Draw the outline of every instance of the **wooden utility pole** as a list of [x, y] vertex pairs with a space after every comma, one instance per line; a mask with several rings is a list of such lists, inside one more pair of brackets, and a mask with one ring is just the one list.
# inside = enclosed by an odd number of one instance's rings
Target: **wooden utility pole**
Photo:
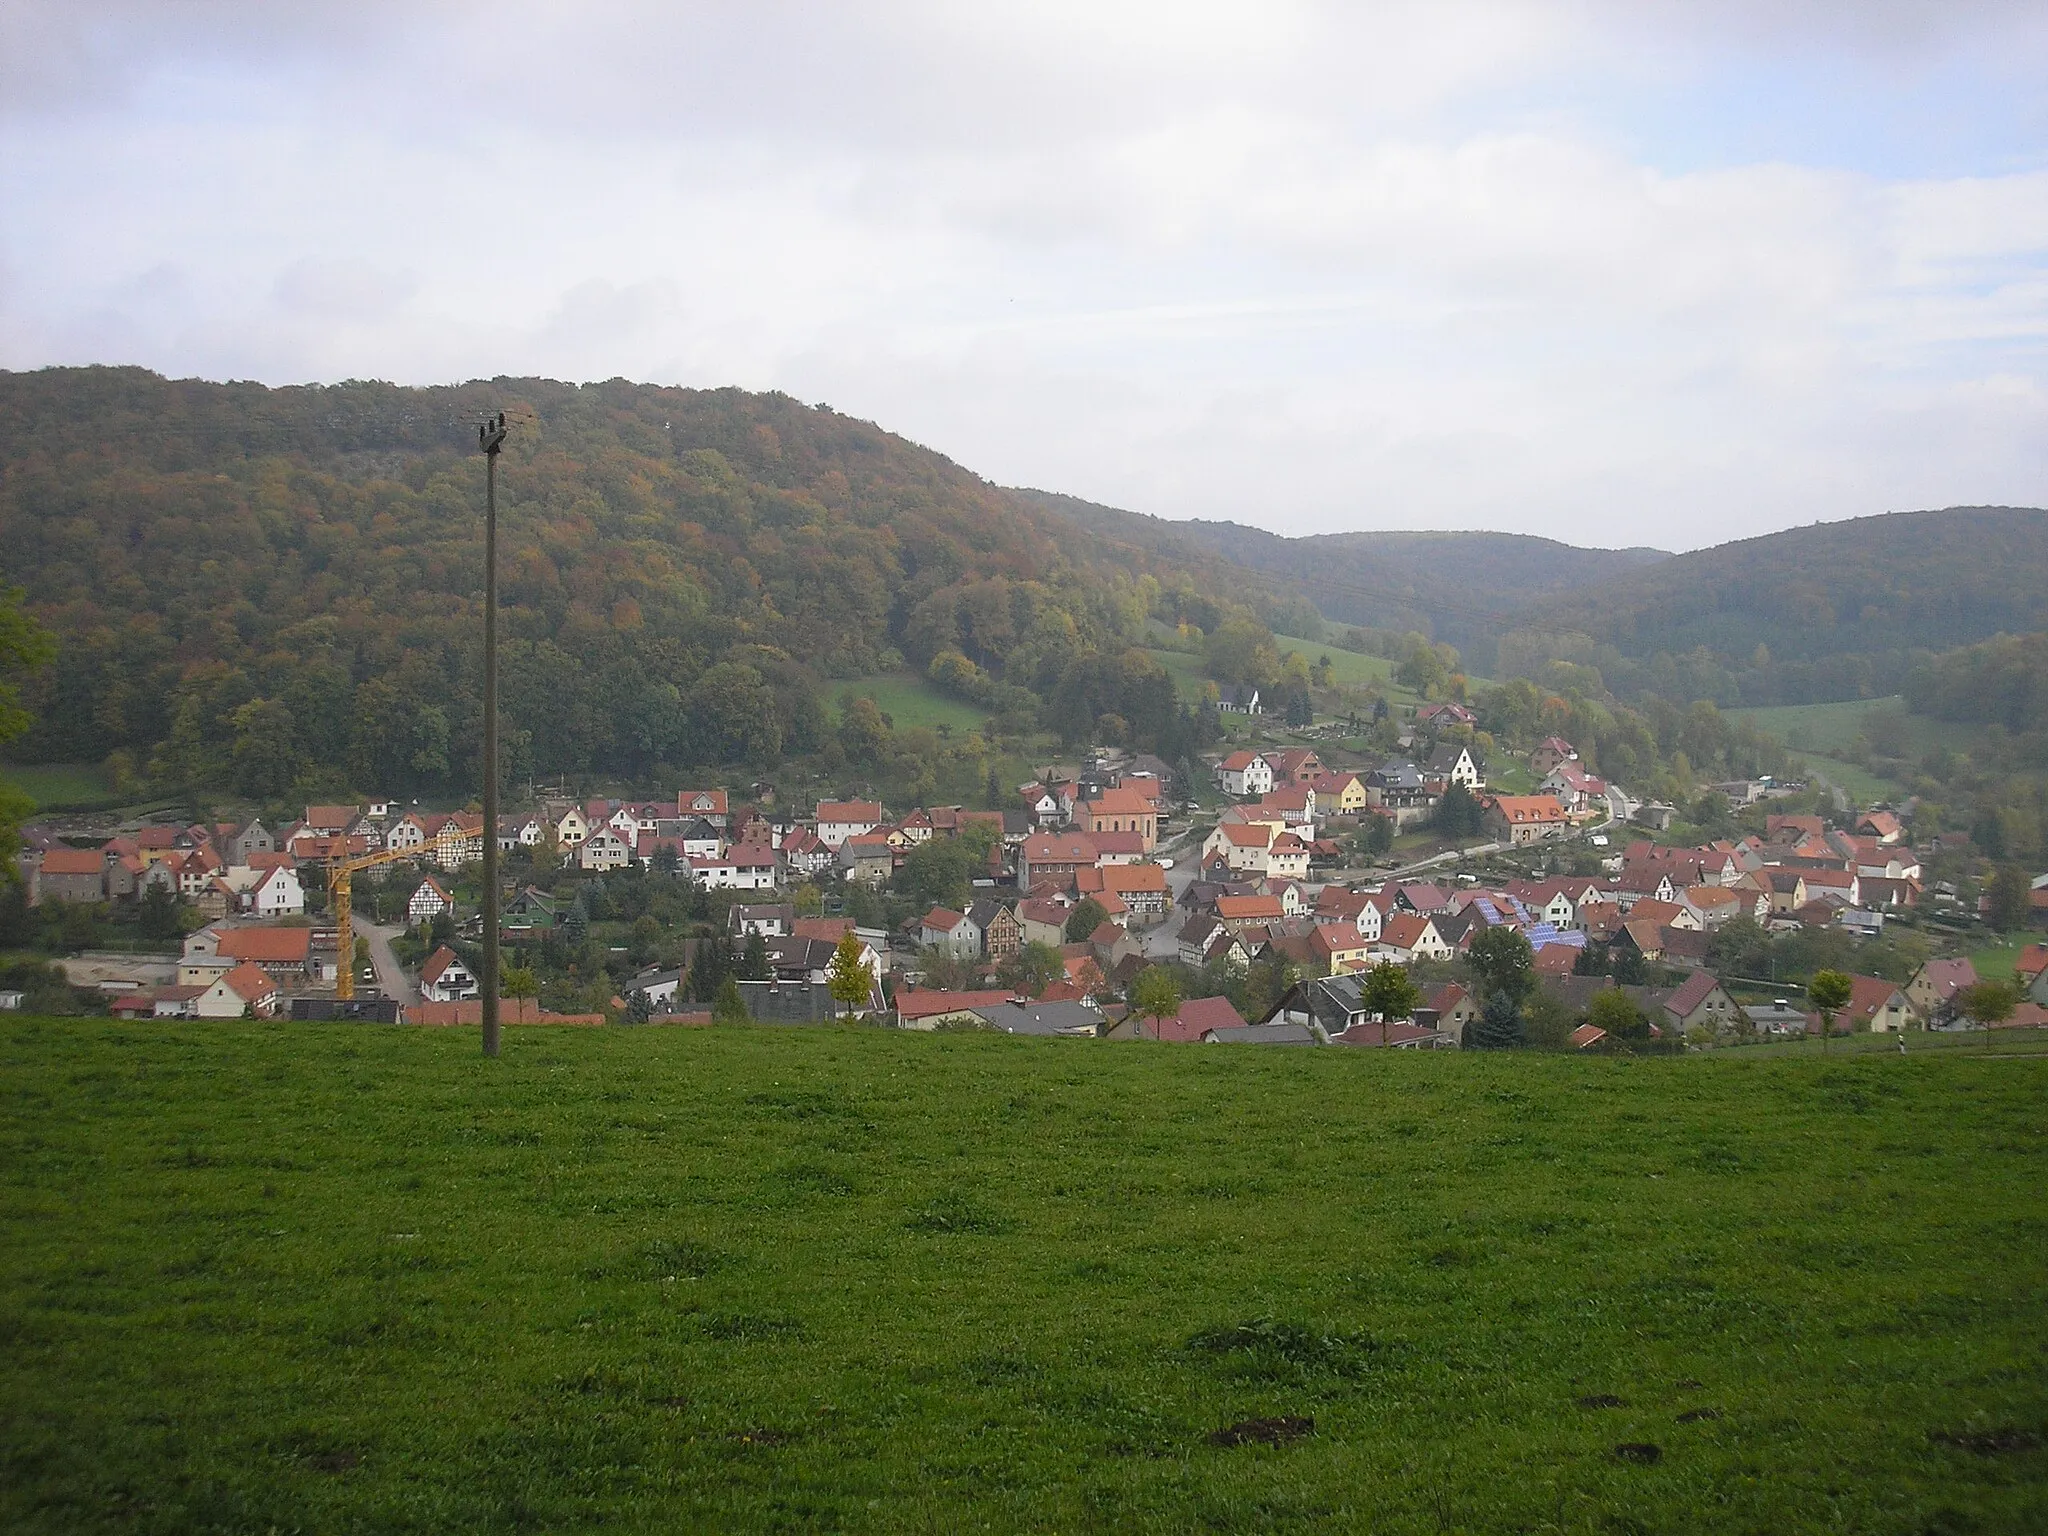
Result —
[[487, 1057], [498, 1057], [500, 1046], [499, 997], [500, 993], [498, 835], [498, 791], [499, 787], [497, 649], [496, 461], [508, 431], [502, 411], [479, 426], [479, 445], [487, 460], [487, 497], [485, 539], [483, 754], [483, 960], [481, 982], [482, 1050]]

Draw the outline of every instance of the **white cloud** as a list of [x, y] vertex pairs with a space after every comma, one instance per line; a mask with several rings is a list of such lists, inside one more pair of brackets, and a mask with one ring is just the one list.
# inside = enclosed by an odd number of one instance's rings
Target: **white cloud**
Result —
[[[182, 7], [12, 9], [14, 99], [0, 111], [0, 364], [121, 360], [216, 376], [435, 380], [513, 372], [780, 388], [882, 421], [985, 473], [1176, 515], [1235, 517], [1285, 529], [1463, 524], [1523, 528], [1594, 542], [1696, 544], [1817, 517], [1977, 500], [2048, 502], [2048, 174], [2042, 142], [1952, 175], [1898, 174], [1779, 155], [1661, 163], [1630, 112], [1639, 80], [1675, 81], [1734, 122], [1750, 108], [1722, 59], [1783, 73], [1828, 47], [1825, 27], [1755, 8], [1703, 39], [1691, 8], [1066, 4], [1000, 9], [925, 3], [871, 7], [370, 8], [332, 39], [297, 8]], [[1885, 76], [2037, 34], [2025, 12], [1957, 10], [1942, 32], [1880, 8], [1825, 63], [1833, 88], [1867, 56]], [[1996, 121], [2042, 120], [2038, 82]]]

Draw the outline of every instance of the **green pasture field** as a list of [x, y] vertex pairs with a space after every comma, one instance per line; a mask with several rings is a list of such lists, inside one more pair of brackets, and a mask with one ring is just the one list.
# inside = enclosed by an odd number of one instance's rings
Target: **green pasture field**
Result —
[[1945, 1053], [1829, 1060], [1618, 1059], [1120, 1045], [840, 1029], [510, 1031], [501, 1062], [482, 1061], [472, 1033], [368, 1027], [12, 1020], [0, 1030], [0, 1526], [12, 1532], [892, 1530], [2013, 1532], [2048, 1528], [2047, 1063]]
[[2009, 981], [2015, 977], [2021, 944], [2029, 941], [2031, 936], [2024, 936], [2019, 940], [1987, 944], [1972, 951], [1968, 957], [1981, 980]]
[[1173, 679], [1178, 697], [1184, 702], [1195, 703], [1201, 698], [1207, 680], [1202, 671], [1202, 659], [1189, 652], [1152, 647], [1146, 652], [1165, 669]]
[[898, 729], [915, 726], [936, 728], [944, 724], [960, 735], [981, 729], [990, 712], [973, 704], [947, 696], [924, 679], [908, 674], [879, 674], [850, 682], [835, 689], [834, 698], [871, 697]]
[[1890, 779], [1877, 775], [1859, 765], [1816, 754], [1809, 754], [1807, 758], [1809, 771], [1845, 792], [1856, 805], [1865, 806], [1878, 802], [1896, 800], [1903, 792], [1903, 786]]
[[1847, 747], [1862, 730], [1865, 716], [1876, 708], [1903, 706], [1903, 699], [1896, 695], [1883, 698], [1765, 707], [1733, 708], [1724, 712], [1729, 720], [1747, 722], [1789, 744], [1795, 733], [1801, 737], [1800, 749], [1831, 755]]
[[111, 793], [106, 773], [96, 764], [46, 764], [30, 765], [0, 764], [0, 780], [24, 792], [40, 806], [101, 801]]
[[1302, 653], [1311, 665], [1324, 656], [1331, 658], [1333, 682], [1341, 686], [1362, 686], [1378, 682], [1389, 696], [1410, 699], [1416, 697], [1392, 681], [1393, 662], [1385, 658], [1341, 649], [1331, 644], [1314, 642], [1297, 637], [1276, 634], [1274, 638], [1283, 658], [1297, 651]]

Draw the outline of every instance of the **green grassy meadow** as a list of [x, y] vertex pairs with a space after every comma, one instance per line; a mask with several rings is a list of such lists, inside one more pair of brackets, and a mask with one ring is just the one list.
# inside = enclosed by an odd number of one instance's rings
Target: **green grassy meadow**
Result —
[[41, 806], [96, 802], [105, 799], [110, 793], [107, 774], [100, 766], [91, 764], [44, 764], [30, 765], [0, 764], [0, 780], [20, 790]]
[[1734, 708], [1724, 711], [1730, 720], [1743, 721], [1790, 744], [1795, 735], [1799, 739], [1799, 749], [1831, 755], [1847, 747], [1862, 730], [1865, 718], [1873, 709], [1902, 706], [1903, 700], [1895, 695], [1884, 698], [1840, 701], [1798, 705]]
[[850, 1030], [513, 1030], [494, 1064], [466, 1031], [12, 1020], [0, 1026], [0, 1525], [9, 1531], [958, 1530], [1999, 1532], [2048, 1529], [2047, 1062], [1929, 1056], [1778, 1060], [1622, 1059], [1169, 1047]]
[[916, 726], [935, 728], [943, 724], [960, 734], [981, 729], [988, 716], [988, 711], [943, 693], [924, 679], [908, 673], [875, 675], [848, 683], [837, 689], [834, 698], [871, 697], [898, 729]]

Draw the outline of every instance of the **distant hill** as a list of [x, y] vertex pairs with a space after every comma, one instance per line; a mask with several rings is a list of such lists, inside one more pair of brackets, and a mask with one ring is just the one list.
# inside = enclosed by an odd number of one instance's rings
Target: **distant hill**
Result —
[[[1972, 507], [1891, 514], [1804, 527], [1684, 554], [1531, 604], [1517, 616], [1520, 643], [1592, 661], [1617, 693], [1714, 698], [1725, 704], [1768, 705], [1880, 696], [1894, 692], [1928, 655], [1998, 635], [2048, 629], [2048, 509]], [[1570, 635], [1586, 637], [1576, 652]]]
[[231, 776], [251, 793], [280, 793], [306, 772], [423, 795], [475, 782], [483, 476], [474, 423], [501, 408], [514, 424], [500, 467], [507, 752], [520, 773], [654, 777], [659, 769], [822, 750], [830, 680], [925, 666], [940, 650], [960, 650], [986, 713], [1087, 733], [1106, 714], [1151, 744], [1175, 710], [1170, 677], [1132, 662], [1152, 619], [1175, 620], [1183, 593], [1213, 625], [1219, 593], [1282, 621], [1300, 602], [1209, 552], [1138, 548], [1084, 527], [877, 426], [776, 394], [506, 378], [424, 390], [361, 382], [288, 388], [169, 379], [132, 367], [0, 373], [0, 573], [60, 637], [60, 660], [31, 690], [38, 723], [18, 747], [22, 761], [97, 762], [120, 750], [198, 783]]
[[1672, 558], [1666, 552], [1642, 548], [1618, 550], [1584, 548], [1541, 537], [1489, 532], [1365, 532], [1289, 537], [1232, 522], [1172, 521], [1033, 489], [1013, 493], [1119, 541], [1184, 559], [1215, 555], [1284, 581], [1308, 596], [1325, 618], [1335, 622], [1397, 630], [1416, 629], [1458, 647], [1474, 671], [1491, 669], [1495, 638], [1532, 599], [1624, 577]]

